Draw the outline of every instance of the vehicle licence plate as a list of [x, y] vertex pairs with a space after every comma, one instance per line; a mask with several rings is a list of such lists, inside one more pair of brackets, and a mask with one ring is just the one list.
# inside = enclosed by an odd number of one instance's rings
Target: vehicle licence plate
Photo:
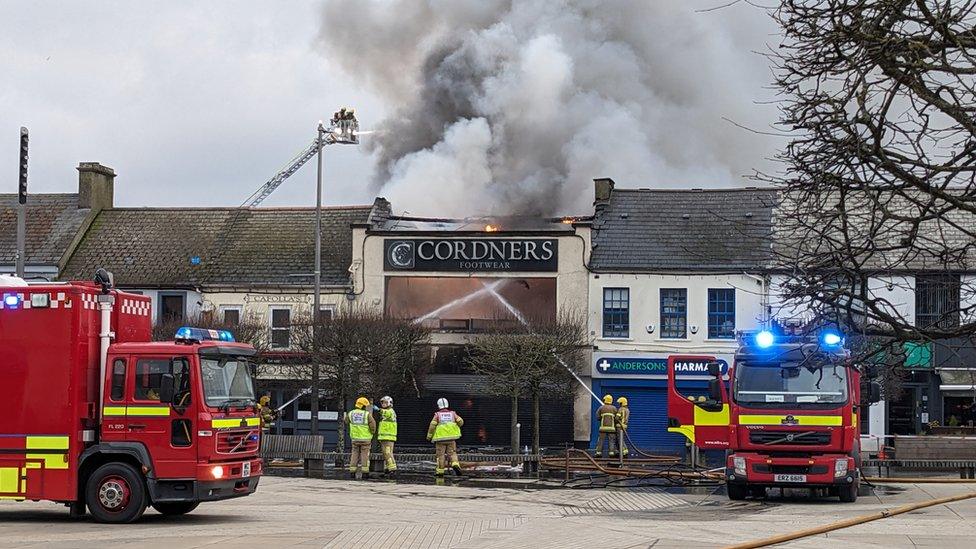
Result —
[[248, 478], [251, 474], [251, 463], [249, 462], [244, 462], [242, 466], [242, 478]]
[[807, 475], [797, 474], [774, 474], [774, 482], [793, 483], [803, 483], [807, 482]]

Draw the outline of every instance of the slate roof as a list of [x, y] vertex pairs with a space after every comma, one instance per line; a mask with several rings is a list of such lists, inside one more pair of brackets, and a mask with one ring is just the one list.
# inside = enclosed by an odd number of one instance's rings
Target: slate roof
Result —
[[608, 201], [597, 201], [593, 226], [590, 268], [596, 271], [619, 272], [646, 272], [695, 270], [722, 271], [766, 268], [771, 260], [771, 233], [773, 212], [778, 197], [774, 189], [738, 188], [734, 189], [684, 190], [646, 190], [613, 189]]
[[[87, 278], [100, 266], [113, 272], [117, 284], [130, 287], [221, 286], [310, 286], [313, 282], [315, 210], [310, 208], [120, 208], [100, 211], [65, 267], [62, 278]], [[323, 208], [322, 255], [322, 285], [341, 286], [349, 283], [348, 271], [352, 254], [352, 225], [366, 222], [371, 206]]]
[[[57, 265], [86, 219], [92, 210], [78, 208], [78, 194], [35, 194], [29, 196], [28, 203], [25, 265]], [[14, 264], [16, 257], [16, 237], [18, 196], [14, 194], [0, 194], [0, 264]]]

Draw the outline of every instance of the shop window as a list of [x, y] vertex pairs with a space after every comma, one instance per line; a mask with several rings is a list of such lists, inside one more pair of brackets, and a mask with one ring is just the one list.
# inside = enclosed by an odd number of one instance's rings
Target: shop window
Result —
[[681, 289], [661, 289], [660, 294], [661, 326], [660, 337], [666, 339], [682, 339], [687, 337], [687, 289], [679, 288]]
[[327, 322], [331, 321], [334, 317], [334, 309], [331, 307], [320, 307], [319, 312], [321, 322]]
[[271, 346], [274, 348], [286, 348], [290, 347], [290, 335], [291, 331], [290, 318], [291, 309], [287, 308], [277, 308], [271, 310]]
[[708, 339], [734, 339], [735, 335], [735, 290], [731, 288], [726, 289], [708, 289]]
[[113, 364], [112, 377], [111, 394], [110, 396], [112, 401], [120, 401], [124, 399], [126, 364], [125, 360], [121, 359], [116, 359]]
[[923, 328], [932, 327], [950, 328], [957, 327], [960, 322], [960, 276], [940, 274], [941, 275], [920, 275], [916, 277], [916, 325]]
[[610, 338], [625, 338], [629, 337], [629, 288], [604, 288], [603, 295], [603, 337]]

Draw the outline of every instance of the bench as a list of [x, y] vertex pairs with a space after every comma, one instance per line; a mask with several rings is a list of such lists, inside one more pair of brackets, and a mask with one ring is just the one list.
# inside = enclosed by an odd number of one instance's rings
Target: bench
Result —
[[323, 450], [324, 436], [320, 435], [267, 435], [262, 435], [260, 451], [260, 455], [266, 462], [274, 459], [293, 460], [303, 461], [306, 469], [313, 469], [320, 470], [324, 468]]

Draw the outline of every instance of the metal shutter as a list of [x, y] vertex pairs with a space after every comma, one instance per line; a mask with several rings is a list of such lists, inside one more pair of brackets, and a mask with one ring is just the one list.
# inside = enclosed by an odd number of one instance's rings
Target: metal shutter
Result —
[[[631, 440], [642, 450], [649, 453], [681, 455], [685, 453], [685, 436], [667, 432], [667, 380], [603, 379], [594, 379], [594, 391], [600, 396], [609, 393], [616, 399], [621, 396], [627, 397], [630, 410], [629, 433]], [[707, 382], [682, 381], [680, 388], [707, 388]], [[592, 408], [594, 418], [592, 430], [591, 445], [595, 445], [598, 429], [594, 413], [598, 406], [594, 401]]]

